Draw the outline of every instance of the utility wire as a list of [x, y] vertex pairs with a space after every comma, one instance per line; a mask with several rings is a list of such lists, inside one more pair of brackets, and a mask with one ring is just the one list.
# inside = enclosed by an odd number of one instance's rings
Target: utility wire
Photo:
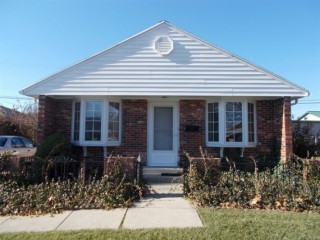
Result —
[[0, 98], [5, 99], [12, 99], [27, 100], [32, 100], [33, 98], [22, 97], [8, 96], [1, 96], [0, 94]]

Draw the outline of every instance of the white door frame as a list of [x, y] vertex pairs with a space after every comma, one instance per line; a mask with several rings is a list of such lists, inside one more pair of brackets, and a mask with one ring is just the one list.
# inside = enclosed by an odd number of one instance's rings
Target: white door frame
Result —
[[[178, 160], [179, 138], [179, 115], [178, 102], [172, 102], [174, 101], [167, 102], [149, 102], [148, 105], [148, 144], [147, 142], [148, 148], [148, 160], [147, 162], [148, 166], [152, 166], [175, 167], [178, 165]], [[157, 150], [153, 150], [154, 142], [154, 107], [172, 107], [173, 109], [173, 151]], [[159, 162], [160, 161], [154, 162], [155, 155], [163, 155], [164, 159], [167, 155], [173, 158], [169, 161], [163, 161], [163, 163]]]

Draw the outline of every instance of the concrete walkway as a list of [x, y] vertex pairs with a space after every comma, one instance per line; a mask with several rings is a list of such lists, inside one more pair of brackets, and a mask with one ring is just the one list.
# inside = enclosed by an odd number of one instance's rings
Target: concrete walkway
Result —
[[39, 232], [44, 231], [67, 230], [94, 229], [130, 229], [153, 228], [174, 228], [197, 227], [204, 227], [195, 208], [188, 201], [183, 198], [182, 193], [181, 186], [169, 184], [152, 184], [148, 195], [142, 200], [136, 202], [131, 208], [117, 209], [108, 211], [104, 210], [88, 210], [66, 211], [62, 214], [25, 217], [23, 216], [0, 217], [0, 233], [9, 232]]

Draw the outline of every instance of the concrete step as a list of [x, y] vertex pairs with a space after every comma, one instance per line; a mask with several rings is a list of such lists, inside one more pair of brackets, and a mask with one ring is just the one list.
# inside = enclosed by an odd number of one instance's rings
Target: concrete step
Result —
[[183, 170], [182, 168], [173, 168], [155, 167], [144, 167], [143, 170], [143, 176], [145, 180], [147, 180], [148, 183], [166, 183], [181, 182], [180, 178], [181, 174], [182, 176]]
[[148, 188], [146, 192], [146, 197], [182, 197], [183, 195], [183, 185], [179, 183], [153, 183], [151, 184], [147, 184]]
[[183, 169], [181, 168], [177, 168], [159, 167], [143, 167], [143, 173], [149, 175], [170, 175], [168, 174], [177, 175], [181, 175], [183, 173]]
[[148, 182], [146, 183], [180, 183], [182, 181], [180, 176], [169, 176], [153, 175], [144, 175], [144, 179]]

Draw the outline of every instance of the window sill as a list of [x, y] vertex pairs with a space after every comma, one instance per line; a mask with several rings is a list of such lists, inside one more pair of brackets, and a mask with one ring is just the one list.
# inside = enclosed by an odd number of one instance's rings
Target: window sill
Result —
[[207, 147], [211, 147], [226, 148], [252, 148], [257, 146], [257, 143], [233, 143], [235, 142], [231, 143], [217, 143], [207, 142], [206, 145]]
[[115, 146], [120, 146], [121, 144], [121, 142], [80, 142], [76, 141], [78, 142], [72, 142], [72, 144], [76, 146], [89, 147], [103, 147], [108, 146], [106, 147], [110, 146], [108, 147]]

